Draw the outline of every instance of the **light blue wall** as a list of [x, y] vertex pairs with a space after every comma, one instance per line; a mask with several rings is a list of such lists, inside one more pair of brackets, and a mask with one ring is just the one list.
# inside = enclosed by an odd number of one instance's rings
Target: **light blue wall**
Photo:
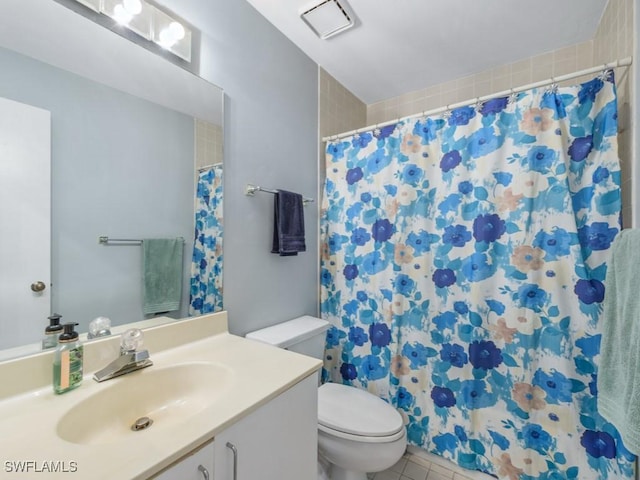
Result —
[[318, 117], [317, 98], [318, 94], [317, 65], [287, 39], [244, 0], [163, 0], [163, 4], [172, 9], [203, 32], [202, 45], [201, 76], [223, 88], [226, 94], [225, 113], [225, 164], [224, 303], [228, 313], [231, 333], [240, 334], [301, 315], [317, 313], [318, 271], [317, 250], [318, 199], [305, 209], [305, 220], [307, 252], [294, 257], [281, 257], [270, 253], [273, 211], [273, 195], [258, 192], [254, 198], [243, 195], [246, 183], [295, 191], [315, 199], [317, 188]]
[[[186, 315], [194, 218], [184, 213], [193, 211], [194, 185], [194, 124], [192, 118], [1, 48], [0, 96], [49, 110], [52, 117], [52, 309], [63, 315], [63, 321], [80, 323], [79, 331], [86, 331], [89, 321], [98, 316], [110, 316], [114, 325], [142, 319], [141, 246], [102, 246], [96, 241], [99, 235], [124, 238], [167, 237], [185, 237], [183, 308], [180, 316]], [[47, 319], [33, 319], [45, 327]]]

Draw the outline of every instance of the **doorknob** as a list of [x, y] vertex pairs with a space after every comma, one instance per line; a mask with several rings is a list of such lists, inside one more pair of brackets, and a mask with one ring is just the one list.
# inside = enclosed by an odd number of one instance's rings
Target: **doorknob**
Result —
[[47, 288], [46, 287], [45, 283], [41, 281], [37, 281], [37, 282], [32, 283], [30, 287], [33, 292], [41, 292], [45, 290]]

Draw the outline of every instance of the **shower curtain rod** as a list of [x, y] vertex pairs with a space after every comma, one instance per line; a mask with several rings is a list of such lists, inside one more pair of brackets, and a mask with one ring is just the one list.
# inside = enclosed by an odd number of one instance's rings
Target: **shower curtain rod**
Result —
[[208, 169], [217, 167], [218, 166], [223, 166], [223, 162], [218, 162], [220, 163], [216, 163], [200, 167], [196, 170], [199, 172], [201, 172]]
[[397, 123], [402, 120], [433, 115], [446, 112], [461, 107], [479, 103], [490, 99], [502, 97], [517, 93], [531, 89], [550, 85], [597, 72], [615, 68], [628, 66], [632, 64], [632, 57], [627, 57], [623, 59], [556, 77], [552, 77], [548, 79], [488, 95], [482, 96], [411, 115], [391, 120], [335, 135], [327, 136], [322, 138], [323, 142], [334, 140], [350, 136], [355, 134], [370, 131], [382, 127]]

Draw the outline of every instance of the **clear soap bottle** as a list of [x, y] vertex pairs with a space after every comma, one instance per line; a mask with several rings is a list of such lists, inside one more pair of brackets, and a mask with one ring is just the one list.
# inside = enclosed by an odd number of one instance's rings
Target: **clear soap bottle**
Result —
[[60, 320], [62, 316], [56, 313], [55, 313], [48, 317], [50, 324], [45, 329], [45, 333], [42, 342], [42, 348], [43, 350], [52, 348], [56, 348], [58, 344], [58, 339], [59, 335], [63, 332], [63, 326], [59, 324]]
[[79, 340], [79, 334], [73, 329], [78, 323], [67, 323], [63, 325], [64, 331], [59, 337], [53, 365], [53, 389], [56, 394], [64, 393], [81, 385], [83, 374], [83, 347]]

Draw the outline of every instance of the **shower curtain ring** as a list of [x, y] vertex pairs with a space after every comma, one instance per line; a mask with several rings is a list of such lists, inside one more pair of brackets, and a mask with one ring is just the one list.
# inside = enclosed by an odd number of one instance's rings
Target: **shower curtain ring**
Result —
[[612, 70], [606, 67], [603, 67], [603, 69], [600, 74], [598, 78], [602, 81], [606, 81], [609, 79], [612, 72]]

